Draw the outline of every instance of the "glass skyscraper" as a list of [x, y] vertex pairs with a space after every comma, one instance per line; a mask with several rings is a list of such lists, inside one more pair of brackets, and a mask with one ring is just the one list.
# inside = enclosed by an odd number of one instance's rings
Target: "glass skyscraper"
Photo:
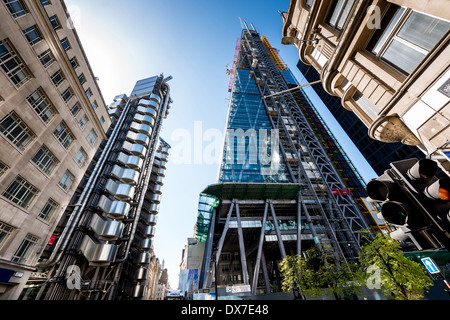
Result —
[[196, 234], [198, 241], [205, 242], [205, 250], [199, 278], [199, 288], [211, 288], [214, 280], [220, 295], [228, 295], [224, 287], [239, 286], [247, 294], [270, 293], [273, 286], [280, 286], [277, 262], [289, 254], [299, 254], [313, 246], [323, 248], [344, 259], [351, 260], [355, 259], [361, 244], [357, 231], [363, 228], [379, 233], [380, 227], [361, 199], [366, 196], [363, 183], [357, 171], [302, 91], [298, 89], [290, 90], [298, 84], [294, 77], [265, 37], [261, 37], [255, 29], [250, 30], [246, 25], [237, 44], [234, 64], [231, 71], [230, 99], [223, 156], [217, 184], [210, 185], [203, 190], [200, 197]]

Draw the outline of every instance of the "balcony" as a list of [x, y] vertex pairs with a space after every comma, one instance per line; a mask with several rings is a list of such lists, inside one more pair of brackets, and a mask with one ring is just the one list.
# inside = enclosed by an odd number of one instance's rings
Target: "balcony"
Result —
[[133, 143], [137, 143], [145, 146], [149, 146], [148, 145], [150, 141], [150, 137], [146, 135], [141, 133], [137, 133], [132, 131], [128, 131], [127, 135], [126, 135], [125, 139]]
[[153, 182], [155, 184], [163, 185], [164, 181], [164, 177], [163, 176], [159, 176], [155, 174], [152, 174], [150, 178], [151, 182]]
[[83, 240], [80, 247], [80, 251], [89, 262], [89, 266], [106, 266], [110, 265], [110, 263], [114, 261], [116, 256], [117, 251], [117, 247], [113, 244], [108, 244], [97, 242], [92, 239], [87, 235], [83, 238]]
[[157, 112], [154, 108], [150, 107], [146, 107], [138, 106], [135, 112], [143, 115], [147, 115], [151, 117], [156, 119], [157, 115]]
[[155, 155], [155, 159], [157, 159], [163, 161], [167, 161], [168, 159], [168, 154], [166, 153], [164, 154], [158, 151], [157, 151]]
[[102, 195], [97, 205], [97, 209], [98, 208], [104, 212], [107, 216], [117, 220], [123, 219], [128, 217], [130, 206], [128, 203], [120, 201], [115, 200], [111, 200], [107, 197], [104, 195]]
[[129, 129], [135, 132], [140, 133], [146, 134], [147, 136], [151, 136], [152, 132], [153, 131], [152, 126], [148, 125], [149, 124], [134, 122], [134, 120], [131, 124]]
[[153, 164], [154, 166], [159, 167], [165, 169], [166, 169], [166, 167], [167, 161], [161, 160], [160, 160], [155, 157]]
[[148, 269], [144, 267], [138, 267], [140, 268], [136, 269], [134, 278], [137, 280], [143, 280], [147, 279], [148, 273]]
[[152, 173], [157, 175], [160, 176], [164, 177], [165, 175], [165, 169], [161, 168], [160, 168], [153, 166], [152, 169]]
[[147, 192], [150, 192], [158, 194], [162, 194], [162, 191], [163, 185], [159, 184], [154, 184], [150, 183], [148, 187]]
[[121, 237], [124, 229], [124, 224], [120, 222], [113, 220], [106, 220], [102, 217], [96, 214], [94, 214], [92, 218], [89, 226], [95, 233], [99, 239], [106, 241], [114, 241]]
[[[159, 106], [159, 101], [158, 101], [154, 99], [151, 100], [141, 99], [138, 104], [138, 108], [140, 105], [140, 107], [151, 108], [157, 111]], [[155, 95], [154, 95], [154, 96], [158, 97]]]
[[133, 298], [142, 298], [144, 293], [144, 284], [136, 284], [133, 288], [132, 286], [132, 291], [130, 295]]
[[151, 249], [153, 244], [153, 240], [149, 238], [144, 238], [146, 239], [142, 239], [140, 243], [140, 247], [143, 251], [147, 252]]
[[118, 200], [123, 201], [130, 201], [134, 196], [135, 191], [135, 187], [128, 184], [117, 182], [111, 179], [109, 179], [106, 184], [105, 187], [105, 191], [109, 193], [115, 198]]
[[151, 203], [151, 205], [150, 206], [146, 208], [149, 212], [154, 214], [158, 214], [159, 210], [159, 204], [155, 203]]
[[146, 152], [147, 152], [147, 148], [144, 146], [140, 144], [134, 144], [128, 141], [124, 141], [122, 145], [121, 150], [123, 150], [139, 157], [144, 158], [145, 158]]
[[124, 153], [120, 152], [116, 160], [116, 163], [120, 164], [130, 169], [137, 170], [141, 170], [143, 163], [143, 159], [138, 156], [134, 155], [128, 155]]
[[141, 221], [146, 224], [149, 225], [153, 226], [155, 225], [157, 221], [157, 217], [156, 215], [152, 213], [148, 213], [144, 211], [141, 214]]
[[118, 165], [115, 165], [112, 170], [110, 174], [111, 176], [116, 178], [117, 179], [121, 182], [129, 184], [133, 186], [135, 186], [138, 182], [140, 174], [138, 171], [132, 169], [126, 168], [124, 168]]
[[147, 115], [136, 113], [134, 117], [134, 120], [140, 123], [143, 123], [148, 125], [152, 127], [153, 127], [155, 123], [155, 119], [148, 115]]
[[137, 264], [144, 265], [149, 263], [151, 259], [151, 254], [147, 252], [144, 252], [140, 253], [138, 258], [136, 262]]

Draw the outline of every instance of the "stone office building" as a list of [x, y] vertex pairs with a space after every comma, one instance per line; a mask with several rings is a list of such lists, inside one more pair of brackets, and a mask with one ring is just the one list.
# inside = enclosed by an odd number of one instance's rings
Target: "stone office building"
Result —
[[450, 13], [448, 9], [448, 1], [442, 0], [429, 1], [385, 0], [364, 1], [360, 0], [315, 1], [311, 0], [291, 0], [287, 13], [283, 13], [282, 44], [291, 44], [297, 47], [300, 60], [305, 64], [310, 65], [319, 72], [323, 87], [329, 94], [340, 98], [343, 108], [354, 112], [367, 127], [369, 136], [373, 139], [389, 143], [396, 142], [419, 147], [425, 154], [438, 161], [444, 170], [450, 172], [450, 110], [449, 106], [450, 94], [448, 89], [450, 78], [449, 61], [450, 49], [448, 45], [449, 41]]
[[111, 123], [106, 106], [89, 63], [76, 32], [71, 26], [67, 9], [62, 1], [16, 0], [3, 0], [0, 4], [0, 211], [0, 299], [17, 299], [31, 274], [43, 248], [49, 243], [54, 228], [102, 140], [106, 139], [106, 133]]

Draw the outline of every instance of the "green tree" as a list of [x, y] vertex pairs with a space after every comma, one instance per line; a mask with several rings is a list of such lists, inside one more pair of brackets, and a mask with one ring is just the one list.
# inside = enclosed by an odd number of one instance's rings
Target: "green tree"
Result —
[[317, 297], [327, 295], [333, 295], [337, 299], [344, 299], [350, 297], [361, 290], [360, 286], [355, 280], [359, 271], [356, 265], [348, 263], [341, 259], [336, 258], [333, 254], [326, 253], [330, 250], [323, 250], [319, 251], [315, 248], [311, 248], [305, 252], [305, 257], [299, 256], [287, 256], [281, 263], [281, 272], [283, 275], [282, 287], [283, 291], [288, 292], [295, 288], [299, 288], [300, 292], [305, 295], [313, 297]]
[[[418, 263], [408, 259], [403, 254], [399, 244], [391, 239], [390, 237], [379, 234], [374, 239], [363, 246], [358, 257], [361, 270], [367, 270], [367, 268], [375, 266], [379, 271], [376, 276], [380, 279], [376, 279], [380, 285], [383, 293], [386, 297], [397, 300], [414, 300], [423, 298], [425, 291], [434, 284], [427, 274], [425, 268]], [[362, 236], [367, 236], [366, 230]], [[366, 280], [373, 280], [368, 278], [366, 273]]]

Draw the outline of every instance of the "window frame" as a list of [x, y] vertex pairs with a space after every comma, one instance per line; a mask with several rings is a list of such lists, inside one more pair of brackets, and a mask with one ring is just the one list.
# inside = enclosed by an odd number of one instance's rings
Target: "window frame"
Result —
[[[27, 40], [30, 45], [32, 46], [38, 43], [43, 40], [43, 38], [42, 34], [39, 29], [37, 25], [34, 25], [22, 30], [22, 32], [24, 36]], [[33, 38], [30, 36], [32, 35], [36, 36]]]
[[[393, 62], [384, 57], [385, 53], [391, 46], [394, 41], [395, 41], [407, 47], [415, 52], [423, 55], [422, 62], [431, 51], [409, 40], [403, 39], [398, 35], [402, 29], [406, 24], [413, 13], [416, 13], [431, 17], [442, 21], [449, 22], [448, 20], [443, 19], [418, 11], [405, 7], [391, 4], [387, 9], [381, 22], [382, 28], [376, 30], [369, 39], [365, 49], [374, 56], [377, 61], [380, 61], [385, 63], [404, 75], [409, 75], [414, 69], [410, 71], [404, 70]], [[385, 32], [386, 30], [394, 19], [396, 18], [394, 24], [390, 29], [389, 33], [385, 36]], [[383, 41], [380, 45], [379, 50], [375, 53], [380, 41]], [[403, 10], [397, 19], [396, 15], [400, 10]], [[390, 12], [391, 9], [395, 9], [395, 12]], [[389, 21], [385, 19], [390, 18]]]
[[[3, 46], [6, 53], [3, 53], [0, 57], [0, 67], [16, 88], [20, 88], [26, 83], [33, 78], [31, 73], [11, 43], [8, 38], [7, 38], [0, 41], [0, 47]], [[14, 67], [11, 67], [11, 61], [13, 61], [15, 65]], [[21, 78], [17, 75], [20, 73], [22, 74], [23, 78], [19, 79]]]
[[[69, 150], [70, 147], [74, 142], [76, 140], [74, 135], [67, 125], [64, 121], [61, 121], [56, 127], [54, 131], [53, 130], [53, 135], [59, 142], [63, 147], [65, 150]], [[61, 127], [61, 129], [57, 128]]]
[[33, 185], [25, 179], [19, 175], [8, 185], [8, 186], [2, 194], [3, 197], [23, 208], [28, 209], [40, 191]]
[[58, 183], [58, 184], [63, 190], [67, 192], [71, 187], [73, 184], [75, 180], [75, 176], [68, 170], [66, 170], [64, 174]]
[[[41, 86], [26, 98], [26, 100], [31, 108], [32, 108], [44, 123], [47, 124], [54, 118], [57, 113], [56, 109], [45, 93]], [[39, 95], [38, 99], [34, 97], [35, 94]], [[49, 114], [50, 111], [50, 116]]]
[[[10, 13], [13, 17], [13, 18], [17, 18], [20, 17], [29, 13], [29, 11], [27, 7], [23, 1], [21, 0], [3, 0], [4, 3]], [[20, 4], [21, 10], [16, 10], [16, 8], [14, 8], [14, 3]]]
[[37, 152], [36, 152], [31, 160], [41, 171], [42, 172], [48, 176], [50, 176], [54, 170], [58, 165], [60, 162], [56, 156], [44, 145], [42, 145]]
[[54, 200], [51, 198], [49, 198], [44, 206], [41, 210], [38, 216], [41, 219], [45, 221], [50, 221], [54, 214], [56, 212], [60, 205]]
[[35, 248], [37, 243], [39, 242], [39, 238], [29, 233], [28, 233], [22, 241], [21, 243], [14, 254], [11, 260], [13, 262], [19, 263], [21, 264], [25, 264], [29, 258], [31, 254]]
[[[23, 151], [29, 146], [36, 137], [36, 135], [22, 119], [13, 111], [3, 117], [0, 121], [0, 133], [6, 138], [14, 145], [20, 150]], [[7, 128], [2, 124], [6, 121], [9, 116], [11, 123], [7, 124]], [[12, 135], [17, 133], [15, 131], [20, 127], [21, 132], [14, 136]]]
[[[55, 58], [53, 54], [50, 49], [45, 50], [45, 51], [38, 55], [38, 59], [39, 59], [43, 67], [46, 68], [48, 67], [55, 62]], [[46, 61], [45, 57], [46, 59], [47, 56], [49, 59], [50, 60]]]

